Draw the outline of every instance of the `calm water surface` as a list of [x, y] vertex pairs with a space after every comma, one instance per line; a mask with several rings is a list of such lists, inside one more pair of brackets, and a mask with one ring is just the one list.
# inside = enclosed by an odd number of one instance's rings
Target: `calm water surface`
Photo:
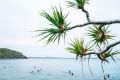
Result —
[[[90, 62], [91, 69], [93, 73], [93, 78], [91, 75], [88, 67], [87, 60], [84, 63], [84, 79], [83, 77], [81, 68], [81, 64], [80, 61], [76, 61], [75, 59], [13, 59], [7, 60], [3, 59], [1, 60], [0, 61], [0, 80], [94, 80], [103, 80], [103, 74], [101, 70], [100, 61], [96, 59], [91, 59]], [[120, 60], [117, 59], [117, 65], [112, 61], [109, 63], [105, 64], [104, 69], [106, 74], [110, 74], [111, 80], [120, 80]], [[69, 70], [74, 74], [73, 76], [69, 74]]]

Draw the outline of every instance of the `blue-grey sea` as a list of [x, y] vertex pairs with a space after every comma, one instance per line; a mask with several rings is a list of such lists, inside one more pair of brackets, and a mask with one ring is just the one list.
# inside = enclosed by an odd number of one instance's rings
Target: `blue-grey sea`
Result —
[[[83, 76], [81, 68], [81, 64], [80, 60], [76, 61], [75, 59], [1, 59], [0, 62], [0, 80], [104, 80], [103, 77], [103, 73], [101, 67], [101, 62], [97, 59], [92, 59], [90, 60], [90, 64], [93, 75], [90, 73], [87, 61], [86, 59], [83, 64], [84, 74], [84, 78]], [[111, 60], [110, 59], [110, 63], [106, 63], [104, 64], [105, 74], [109, 74], [109, 77], [111, 77], [107, 80], [120, 80], [120, 60], [118, 59], [116, 60], [117, 64], [116, 64]], [[70, 74], [73, 73], [72, 75]]]

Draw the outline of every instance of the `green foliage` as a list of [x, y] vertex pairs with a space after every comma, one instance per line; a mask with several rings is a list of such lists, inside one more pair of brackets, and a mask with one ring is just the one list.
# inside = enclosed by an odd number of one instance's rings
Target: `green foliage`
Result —
[[0, 48], [0, 59], [18, 59], [23, 58], [25, 59], [28, 58], [21, 53], [17, 51], [12, 50], [4, 48]]
[[109, 34], [110, 32], [108, 29], [109, 26], [102, 26], [104, 27], [100, 28], [101, 25], [95, 25], [91, 28], [89, 28], [88, 32], [89, 30], [88, 36], [90, 36], [91, 37], [93, 42], [96, 44], [101, 44], [99, 45], [103, 44], [107, 44], [109, 39], [112, 39], [112, 37], [115, 37]]
[[83, 64], [83, 57], [86, 57], [84, 56], [89, 55], [88, 62], [89, 69], [91, 73], [92, 76], [92, 73], [89, 63], [90, 56], [88, 52], [92, 50], [91, 48], [93, 47], [88, 45], [90, 44], [85, 45], [84, 42], [84, 40], [82, 39], [80, 40], [76, 38], [77, 39], [71, 40], [70, 46], [72, 47], [68, 47], [67, 50], [71, 53], [75, 54], [76, 56], [76, 61], [79, 57], [81, 59], [81, 63], [82, 69], [81, 67], [83, 76], [84, 78]]
[[87, 55], [87, 52], [91, 51], [91, 47], [88, 45], [85, 46], [84, 41], [85, 40], [80, 39], [82, 40], [76, 39], [72, 40], [72, 42], [70, 44], [71, 47], [67, 48], [67, 50], [71, 53], [75, 54], [76, 55], [76, 59], [78, 59], [78, 57], [82, 57], [81, 58], [86, 55]]
[[54, 28], [48, 28], [41, 30], [36, 30], [41, 32], [40, 33], [39, 36], [43, 35], [43, 38], [41, 40], [48, 38], [46, 42], [47, 44], [53, 42], [57, 41], [55, 40], [58, 39], [58, 44], [60, 40], [60, 38], [62, 35], [65, 40], [66, 30], [67, 28], [70, 23], [66, 23], [65, 18], [66, 20], [68, 13], [67, 15], [63, 15], [63, 13], [61, 7], [58, 9], [56, 7], [52, 7], [52, 14], [51, 15], [44, 11], [41, 13], [41, 17], [42, 16], [48, 20], [51, 24], [53, 27]]
[[88, 0], [74, 0], [73, 2], [71, 1], [67, 1], [68, 5], [68, 7], [77, 7], [79, 9], [85, 8], [84, 7], [87, 2], [88, 4]]
[[115, 61], [113, 57], [115, 55], [120, 54], [120, 52], [118, 51], [114, 51], [111, 50], [107, 51], [107, 52], [103, 54], [99, 54], [99, 57], [98, 58], [103, 61], [107, 61], [108, 63], [107, 58], [111, 57], [113, 60], [114, 61]]
[[[91, 54], [93, 54], [97, 55], [99, 59], [100, 59], [102, 64], [101, 65], [103, 73], [104, 73], [103, 62], [103, 61], [107, 61], [108, 63], [108, 58], [111, 57], [115, 63], [115, 61], [113, 57], [115, 55], [120, 54], [120, 52], [118, 51], [111, 51], [113, 50], [111, 48], [115, 46], [116, 45], [115, 43], [112, 47], [111, 45], [110, 48], [111, 50], [109, 50], [108, 46], [109, 48], [108, 40], [112, 39], [114, 36], [111, 35], [109, 29], [108, 31], [109, 26], [106, 24], [112, 24], [115, 22], [108, 23], [110, 22], [94, 22], [90, 21], [89, 12], [84, 9], [85, 5], [89, 3], [87, 2], [90, 0], [69, 0], [68, 2], [67, 0], [68, 7], [77, 7], [77, 9], [81, 9], [85, 14], [86, 12], [86, 17], [89, 23], [87, 23], [80, 25], [74, 26], [70, 28], [68, 28], [69, 24], [71, 24], [66, 22], [66, 17], [67, 19], [68, 14], [64, 15], [60, 6], [58, 10], [56, 7], [52, 7], [52, 13], [50, 14], [45, 11], [42, 12], [41, 15], [42, 16], [48, 20], [51, 23], [52, 27], [43, 29], [44, 30], [38, 30], [36, 31], [40, 32], [38, 36], [42, 36], [42, 38], [41, 40], [47, 39], [46, 44], [48, 44], [52, 42], [55, 42], [56, 40], [60, 41], [61, 37], [65, 40], [66, 32], [67, 31], [73, 29], [73, 28], [82, 27], [89, 25], [93, 25], [93, 27], [90, 27], [88, 30], [88, 35], [92, 40], [91, 39], [90, 43], [92, 42], [93, 44], [91, 47], [89, 43], [88, 45], [84, 44], [84, 40], [82, 38], [81, 40], [77, 39], [71, 40], [70, 47], [67, 48], [67, 50], [71, 53], [75, 54], [76, 55], [76, 59], [80, 58], [81, 59], [82, 73], [84, 77], [83, 68], [83, 57], [84, 59], [87, 54], [88, 56], [88, 63], [89, 69], [92, 76], [92, 72], [90, 66], [89, 61], [91, 57]], [[97, 49], [98, 51], [90, 53], [90, 51], [94, 51], [91, 48], [93, 47], [94, 45], [96, 50]], [[100, 25], [95, 25], [95, 24], [99, 24]]]

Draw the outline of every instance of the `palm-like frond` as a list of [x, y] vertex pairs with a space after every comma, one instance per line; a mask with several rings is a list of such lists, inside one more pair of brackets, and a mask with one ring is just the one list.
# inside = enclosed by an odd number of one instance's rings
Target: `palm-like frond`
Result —
[[40, 32], [39, 36], [43, 36], [41, 40], [46, 39], [47, 39], [46, 44], [48, 44], [52, 42], [56, 42], [54, 41], [58, 40], [58, 44], [62, 35], [63, 38], [65, 38], [66, 32], [64, 30], [64, 32], [59, 29], [49, 28], [50, 29], [39, 30]]
[[86, 55], [88, 51], [91, 51], [91, 47], [87, 46], [89, 45], [85, 46], [84, 41], [85, 40], [80, 39], [82, 40], [76, 39], [75, 39], [73, 40], [72, 41], [70, 44], [71, 47], [67, 48], [67, 50], [71, 53], [75, 54], [76, 55], [76, 59], [78, 59], [78, 57], [82, 57]]
[[53, 28], [48, 28], [41, 30], [36, 30], [40, 32], [39, 36], [43, 36], [42, 40], [43, 39], [49, 38], [47, 40], [47, 44], [51, 42], [55, 42], [58, 38], [58, 44], [60, 39], [60, 38], [62, 35], [65, 39], [66, 31], [66, 30], [68, 26], [70, 23], [66, 23], [66, 21], [65, 20], [68, 14], [67, 15], [63, 15], [63, 13], [61, 7], [58, 9], [56, 7], [52, 7], [52, 14], [50, 14], [45, 11], [42, 12], [41, 15], [42, 16], [45, 18], [52, 24]]
[[61, 7], [60, 8], [60, 9], [55, 8], [57, 7], [52, 7], [52, 14], [50, 14], [45, 11], [44, 10], [41, 14], [41, 16], [45, 17], [48, 21], [50, 21], [52, 25], [60, 29], [65, 29], [66, 28], [68, 24], [67, 25], [65, 20], [68, 14], [64, 15], [63, 14]]
[[111, 32], [108, 30], [108, 26], [105, 26], [100, 29], [100, 25], [96, 25], [91, 28], [89, 28], [88, 32], [89, 30], [88, 37], [89, 35], [92, 39], [92, 41], [96, 44], [107, 44], [109, 39], [112, 39], [112, 37], [115, 37], [109, 34]]
[[[81, 64], [82, 68], [81, 66], [83, 77], [84, 79], [84, 74], [83, 67], [84, 69], [83, 64], [83, 57], [87, 55], [85, 54], [89, 54], [87, 53], [93, 49], [91, 49], [92, 47], [88, 45], [86, 45], [84, 44], [84, 40], [83, 39], [79, 40], [80, 39], [73, 39], [75, 40], [71, 40], [70, 46], [72, 47], [68, 47], [67, 50], [71, 53], [75, 54], [76, 56], [76, 61], [80, 56], [81, 62]], [[92, 72], [89, 64], [89, 60], [88, 59], [88, 63], [91, 74], [92, 74]], [[89, 58], [90, 60], [90, 55]]]
[[109, 51], [103, 54], [98, 55], [100, 56], [99, 59], [101, 59], [103, 61], [107, 61], [107, 58], [111, 57], [113, 60], [114, 61], [115, 61], [113, 57], [115, 55], [120, 54], [120, 52], [119, 51], [115, 51], [109, 50]]
[[84, 8], [84, 6], [87, 2], [88, 4], [88, 0], [76, 0], [72, 1], [67, 1], [68, 5], [68, 7], [78, 7], [76, 8], [80, 9]]

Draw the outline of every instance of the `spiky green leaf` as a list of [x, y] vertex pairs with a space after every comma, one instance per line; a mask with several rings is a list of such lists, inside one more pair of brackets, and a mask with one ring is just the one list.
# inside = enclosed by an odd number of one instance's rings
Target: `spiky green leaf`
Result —
[[113, 36], [109, 34], [111, 32], [108, 30], [109, 26], [103, 26], [100, 30], [100, 26], [102, 25], [94, 25], [94, 26], [89, 28], [88, 32], [88, 36], [90, 36], [91, 37], [93, 42], [96, 44], [107, 44], [109, 42], [107, 41], [111, 39], [115, 36]]
[[41, 15], [42, 16], [48, 20], [51, 24], [53, 28], [46, 28], [42, 30], [37, 30], [37, 32], [41, 32], [37, 35], [40, 36], [42, 36], [42, 39], [40, 40], [47, 39], [46, 44], [48, 44], [52, 42], [55, 42], [57, 39], [59, 44], [59, 42], [61, 38], [61, 37], [65, 38], [66, 32], [67, 27], [68, 29], [69, 23], [66, 23], [66, 19], [68, 15], [69, 14], [64, 15], [60, 6], [59, 9], [56, 7], [52, 7], [52, 13], [50, 14], [45, 11], [42, 12]]
[[80, 9], [84, 8], [85, 4], [88, 4], [88, 0], [75, 0], [73, 1], [67, 1], [68, 5], [68, 7], [78, 7], [76, 8]]

